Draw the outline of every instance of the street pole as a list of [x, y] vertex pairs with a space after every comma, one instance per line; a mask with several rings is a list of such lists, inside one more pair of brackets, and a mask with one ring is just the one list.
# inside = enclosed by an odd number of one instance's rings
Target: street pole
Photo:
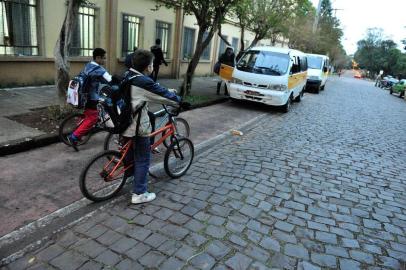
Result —
[[312, 32], [315, 33], [317, 29], [318, 22], [321, 8], [322, 0], [319, 0], [318, 5], [318, 6], [314, 22]]

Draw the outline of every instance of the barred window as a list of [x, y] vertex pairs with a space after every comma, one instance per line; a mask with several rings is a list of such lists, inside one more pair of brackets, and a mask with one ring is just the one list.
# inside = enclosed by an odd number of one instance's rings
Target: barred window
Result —
[[[201, 59], [208, 60], [210, 59], [211, 49], [211, 41], [210, 41], [206, 48], [203, 51], [201, 57]], [[208, 32], [205, 32], [203, 35], [203, 41], [207, 38], [208, 34]]]
[[169, 58], [170, 44], [171, 24], [163, 22], [157, 21], [156, 24], [156, 38], [161, 40], [161, 47], [165, 59]]
[[140, 37], [141, 23], [141, 18], [135, 16], [123, 14], [123, 25], [122, 56], [124, 57], [130, 53], [133, 52], [134, 47], [139, 48]]
[[183, 58], [185, 59], [189, 59], [193, 56], [193, 52], [195, 39], [195, 29], [185, 27], [184, 29], [183, 48]]
[[233, 37], [232, 40], [232, 46], [234, 50], [234, 52], [237, 52], [239, 40], [238, 38]]
[[37, 24], [37, 0], [0, 0], [0, 55], [15, 55], [34, 56], [38, 55]]
[[70, 56], [92, 56], [92, 52], [95, 46], [95, 31], [96, 15], [95, 8], [85, 6], [79, 7], [78, 21], [76, 25], [76, 30], [73, 32], [70, 52]]
[[[224, 53], [227, 45], [223, 39], [220, 39], [219, 54], [219, 56]], [[224, 35], [221, 36], [226, 40], [228, 40], [228, 36]]]

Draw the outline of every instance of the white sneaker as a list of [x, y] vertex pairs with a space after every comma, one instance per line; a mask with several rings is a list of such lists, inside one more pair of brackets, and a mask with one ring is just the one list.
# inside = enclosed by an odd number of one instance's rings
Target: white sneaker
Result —
[[145, 192], [145, 193], [137, 195], [138, 194], [132, 194], [131, 204], [137, 204], [149, 202], [155, 199], [156, 198], [156, 194], [154, 193]]

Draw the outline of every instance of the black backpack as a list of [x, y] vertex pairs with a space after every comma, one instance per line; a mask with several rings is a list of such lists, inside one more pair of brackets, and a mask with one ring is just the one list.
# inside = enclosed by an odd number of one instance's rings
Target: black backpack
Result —
[[121, 134], [132, 124], [134, 116], [145, 106], [145, 102], [139, 107], [134, 112], [131, 104], [131, 83], [132, 79], [142, 75], [136, 75], [127, 73], [123, 80], [119, 83], [118, 89], [115, 89], [109, 85], [102, 85], [99, 91], [99, 103], [101, 106], [100, 111], [102, 122], [106, 128], [110, 133], [117, 134]]

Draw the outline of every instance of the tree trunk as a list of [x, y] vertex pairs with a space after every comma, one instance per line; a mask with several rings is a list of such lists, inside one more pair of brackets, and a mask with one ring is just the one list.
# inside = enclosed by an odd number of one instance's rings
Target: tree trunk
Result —
[[191, 91], [193, 77], [194, 73], [204, 49], [205, 49], [211, 40], [214, 34], [215, 29], [211, 29], [211, 30], [205, 40], [203, 42], [203, 36], [206, 30], [206, 29], [199, 28], [198, 36], [196, 44], [196, 47], [192, 58], [188, 65], [187, 71], [185, 77], [183, 84], [182, 83], [181, 93], [180, 93], [182, 97], [189, 95], [190, 95]]
[[240, 24], [241, 31], [240, 40], [240, 51], [244, 51], [245, 47], [244, 38], [245, 40], [245, 25]]
[[256, 36], [249, 46], [249, 48], [255, 47], [257, 45], [258, 41], [259, 41], [262, 39]]
[[59, 96], [61, 100], [65, 98], [70, 76], [69, 77], [70, 64], [68, 60], [69, 49], [71, 44], [71, 40], [72, 34], [75, 29], [76, 24], [77, 20], [79, 7], [82, 1], [80, 0], [69, 0], [67, 4], [67, 10], [63, 24], [57, 41], [54, 49], [55, 65], [56, 70], [55, 79], [56, 88]]

